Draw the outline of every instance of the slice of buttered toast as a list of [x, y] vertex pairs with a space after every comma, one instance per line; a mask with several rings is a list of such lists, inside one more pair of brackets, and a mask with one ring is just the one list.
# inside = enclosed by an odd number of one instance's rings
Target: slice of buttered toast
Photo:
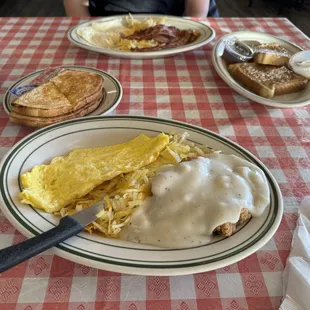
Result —
[[262, 44], [254, 47], [258, 51], [255, 55], [253, 59], [255, 63], [267, 65], [279, 66], [283, 66], [288, 64], [289, 59], [291, 55], [291, 52], [282, 46], [278, 44], [271, 43], [269, 44]]
[[286, 67], [269, 66], [252, 63], [236, 63], [228, 66], [228, 71], [235, 80], [247, 89], [260, 96], [267, 98], [272, 98], [275, 96], [292, 93], [303, 90], [307, 84], [307, 79], [295, 73]]

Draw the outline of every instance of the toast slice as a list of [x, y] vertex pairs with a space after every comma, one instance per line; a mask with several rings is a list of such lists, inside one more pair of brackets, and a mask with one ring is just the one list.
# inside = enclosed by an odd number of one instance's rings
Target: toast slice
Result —
[[252, 63], [236, 63], [228, 66], [228, 70], [229, 72], [235, 80], [247, 89], [260, 96], [267, 98], [272, 98], [275, 96], [297, 92], [303, 90], [307, 84], [307, 79], [295, 73], [286, 67], [269, 66]]
[[[262, 44], [254, 47], [260, 51], [256, 54], [255, 55], [253, 59], [255, 63], [262, 64], [266, 65], [281, 66], [287, 65], [290, 57], [292, 53], [281, 45], [272, 43], [273, 44]], [[274, 53], [274, 52], [279, 53], [279, 55], [275, 54]]]
[[50, 80], [58, 89], [69, 101], [73, 107], [74, 110], [80, 108], [93, 100], [96, 95], [102, 91], [103, 85], [103, 80], [102, 76], [95, 73], [85, 72], [86, 71], [65, 70]]
[[30, 115], [32, 115], [31, 111], [33, 110], [35, 111], [40, 110], [44, 111], [53, 110], [58, 111], [56, 110], [62, 111], [59, 113], [65, 113], [69, 112], [72, 108], [72, 106], [68, 99], [61, 93], [58, 90], [51, 81], [43, 84], [24, 94], [20, 97], [16, 99], [12, 102], [12, 110], [14, 111], [15, 107], [25, 110], [25, 115], [28, 109], [30, 109]]
[[[43, 106], [40, 102], [37, 104], [39, 108], [35, 106], [35, 102], [32, 106], [34, 106], [35, 107], [30, 107], [30, 103], [28, 106], [22, 105], [12, 104], [12, 111], [21, 114], [33, 117], [43, 117], [47, 118], [61, 116], [72, 112], [79, 109], [74, 108], [67, 99], [68, 98], [64, 98], [68, 101], [68, 105], [60, 105], [56, 110], [55, 105], [52, 101], [47, 104]], [[87, 104], [92, 102], [96, 100], [101, 97], [102, 97], [103, 90], [100, 90], [100, 91], [87, 98], [85, 98], [83, 103]], [[47, 96], [45, 100], [51, 99], [53, 99]], [[31, 98], [33, 99], [32, 95]], [[50, 107], [52, 106], [53, 108]]]
[[99, 98], [94, 101], [89, 103], [85, 106], [70, 113], [64, 115], [53, 117], [45, 118], [47, 117], [40, 117], [30, 116], [22, 114], [12, 111], [9, 116], [9, 120], [17, 124], [26, 126], [31, 127], [44, 127], [58, 122], [81, 117], [91, 113], [97, 109], [103, 99], [103, 93]]
[[102, 96], [103, 83], [104, 83], [102, 76], [97, 74], [84, 71], [65, 70], [52, 79], [48, 82], [39, 86], [18, 98], [11, 103], [12, 111], [16, 113], [32, 117], [43, 117], [47, 118], [60, 116], [71, 113], [82, 108]]

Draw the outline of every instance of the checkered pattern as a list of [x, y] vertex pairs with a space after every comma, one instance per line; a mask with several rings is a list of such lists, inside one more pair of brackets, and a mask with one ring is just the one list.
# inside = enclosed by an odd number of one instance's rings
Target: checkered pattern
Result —
[[[211, 50], [214, 43], [224, 34], [243, 29], [264, 32], [276, 35], [309, 49], [310, 40], [286, 19], [268, 18], [229, 18], [209, 19], [205, 21], [215, 29], [217, 36], [214, 42], [200, 49], [170, 58], [150, 60], [131, 60], [111, 58], [75, 47], [69, 43], [65, 32], [81, 20], [74, 18], [1, 18], [0, 25], [0, 96], [17, 79], [33, 71], [52, 65], [86, 65], [104, 70], [117, 77], [123, 86], [124, 94], [122, 101], [114, 113], [123, 114], [155, 116], [180, 120], [207, 128], [230, 138], [246, 148], [261, 159], [270, 169], [276, 178], [283, 193], [286, 211], [280, 227], [273, 238], [261, 250], [240, 262], [212, 272], [178, 277], [144, 277], [113, 273], [82, 266], [52, 255], [48, 251], [0, 275], [0, 308], [4, 310], [93, 310], [114, 309], [131, 310], [154, 309], [190, 310], [278, 309], [282, 296], [282, 273], [290, 248], [292, 233], [296, 224], [298, 205], [303, 197], [310, 194], [310, 108], [284, 109], [272, 109], [253, 102], [237, 94], [224, 83], [216, 73], [211, 62]], [[0, 157], [4, 154], [21, 138], [28, 134], [31, 130], [11, 124], [0, 106]], [[13, 228], [6, 218], [0, 215], [0, 248], [23, 241], [24, 237]]]

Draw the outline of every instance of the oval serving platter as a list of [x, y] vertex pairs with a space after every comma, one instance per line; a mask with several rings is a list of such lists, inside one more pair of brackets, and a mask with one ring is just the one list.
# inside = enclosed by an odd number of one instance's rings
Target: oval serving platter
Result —
[[[116, 108], [120, 102], [123, 94], [122, 87], [119, 81], [114, 77], [108, 73], [99, 69], [90, 67], [74, 65], [63, 65], [56, 68], [61, 68], [71, 70], [76, 70], [85, 71], [98, 74], [102, 76], [104, 80], [103, 94], [103, 98], [100, 104], [97, 109], [87, 115], [89, 116], [100, 115], [104, 115], [110, 112]], [[12, 110], [11, 104], [17, 97], [9, 91], [15, 88], [24, 86], [28, 85], [40, 74], [45, 70], [43, 69], [31, 73], [23, 77], [14, 83], [7, 91], [4, 96], [3, 102], [4, 110], [8, 115]]]
[[235, 37], [242, 41], [257, 41], [263, 44], [266, 43], [276, 43], [283, 46], [293, 53], [296, 53], [302, 50], [300, 47], [283, 39], [264, 33], [245, 31], [237, 31], [223, 36], [214, 46], [212, 54], [212, 62], [217, 72], [223, 80], [226, 83], [237, 92], [245, 97], [258, 103], [273, 107], [282, 108], [292, 108], [305, 106], [310, 104], [310, 81], [303, 91], [298, 92], [275, 97], [270, 99], [259, 96], [248, 90], [238, 83], [230, 74], [227, 69], [227, 65], [222, 56], [225, 48], [225, 40]]
[[165, 249], [118, 240], [105, 238], [99, 235], [84, 232], [62, 243], [53, 249], [55, 254], [78, 263], [101, 269], [124, 273], [146, 275], [176, 275], [196, 273], [217, 269], [241, 260], [259, 249], [273, 236], [281, 221], [283, 210], [282, 196], [276, 181], [268, 169], [255, 157], [245, 149], [224, 137], [202, 128], [175, 121], [154, 118], [127, 116], [94, 116], [60, 123], [41, 129], [24, 138], [13, 147], [3, 159], [0, 167], [1, 181], [0, 187], [1, 195], [1, 202], [0, 206], [4, 214], [17, 229], [28, 238], [41, 233], [54, 227], [59, 219], [54, 216], [20, 203], [18, 197], [21, 187], [19, 180], [21, 174], [29, 170], [35, 165], [49, 162], [54, 157], [67, 154], [74, 149], [96, 147], [125, 142], [142, 133], [153, 137], [161, 132], [170, 133], [182, 133], [186, 131], [190, 134], [189, 140], [199, 144], [203, 144], [222, 151], [227, 154], [234, 154], [252, 162], [263, 170], [267, 178], [271, 194], [271, 202], [261, 217], [253, 218], [230, 238], [214, 237], [211, 243], [191, 248], [173, 249]]
[[[175, 55], [184, 52], [190, 51], [200, 47], [212, 41], [215, 36], [215, 31], [207, 25], [190, 19], [172, 16], [166, 16], [166, 23], [171, 26], [174, 26], [179, 29], [192, 29], [200, 32], [200, 36], [193, 42], [183, 46], [156, 51], [146, 52], [140, 52], [124, 51], [112, 49], [97, 47], [89, 43], [83, 39], [77, 34], [77, 30], [82, 27], [88, 26], [90, 24], [96, 22], [104, 23], [117, 22], [128, 16], [129, 15], [118, 15], [120, 16], [106, 17], [89, 21], [79, 24], [69, 30], [68, 35], [67, 35], [70, 42], [77, 46], [88, 50], [93, 51], [115, 57], [138, 59], [157, 58]], [[133, 19], [158, 18], [165, 17], [162, 15], [132, 15]]]

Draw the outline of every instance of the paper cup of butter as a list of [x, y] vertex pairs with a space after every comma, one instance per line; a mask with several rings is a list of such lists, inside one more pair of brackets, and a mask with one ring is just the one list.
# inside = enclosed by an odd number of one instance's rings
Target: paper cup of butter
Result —
[[253, 58], [254, 54], [254, 52], [251, 47], [246, 44], [245, 44], [234, 37], [225, 41], [225, 48], [222, 56], [228, 63], [245, 62], [249, 61]]

